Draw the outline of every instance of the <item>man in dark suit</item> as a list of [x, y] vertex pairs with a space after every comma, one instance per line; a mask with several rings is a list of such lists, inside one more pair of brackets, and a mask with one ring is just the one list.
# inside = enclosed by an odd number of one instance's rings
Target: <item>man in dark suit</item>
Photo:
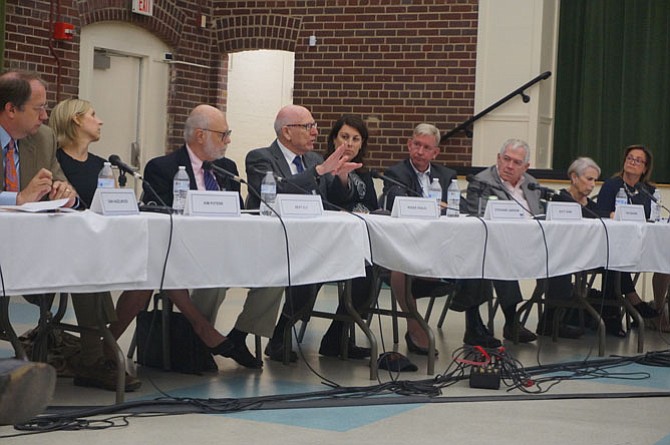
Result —
[[[508, 200], [514, 200], [527, 212], [530, 217], [541, 213], [540, 190], [530, 190], [527, 185], [537, 182], [535, 178], [527, 173], [530, 157], [530, 148], [526, 142], [516, 139], [509, 139], [503, 143], [497, 157], [496, 164], [478, 173], [468, 186], [466, 204], [468, 213], [476, 215], [483, 214], [489, 197], [494, 195], [497, 199]], [[516, 305], [523, 300], [518, 281], [493, 280], [492, 282], [505, 317], [505, 324], [503, 330], [503, 336], [507, 339], [513, 339]], [[463, 290], [470, 295], [483, 295], [490, 294], [490, 282], [486, 280], [465, 280]], [[523, 326], [519, 326], [519, 341], [525, 343], [535, 341], [537, 336]], [[476, 320], [480, 314], [468, 314], [466, 310], [466, 322], [470, 318], [470, 324], [481, 324]]]
[[389, 181], [384, 184], [382, 200], [387, 210], [391, 210], [396, 196], [405, 196], [410, 195], [428, 197], [428, 189], [433, 179], [438, 179], [442, 190], [442, 202], [447, 203], [447, 191], [452, 179], [456, 179], [456, 171], [433, 162], [439, 153], [439, 145], [440, 134], [438, 129], [433, 124], [421, 123], [415, 127], [413, 135], [407, 142], [409, 157], [385, 170], [385, 176], [406, 185], [405, 189]]
[[[428, 190], [433, 179], [438, 179], [442, 190], [442, 208], [447, 201], [448, 186], [456, 176], [456, 171], [433, 162], [439, 153], [440, 132], [433, 124], [421, 123], [414, 128], [412, 136], [407, 142], [409, 157], [385, 170], [385, 176], [395, 181], [385, 181], [383, 192], [382, 203], [387, 210], [391, 210], [397, 196], [407, 196], [428, 197]], [[436, 280], [415, 279], [413, 283], [413, 290], [412, 295], [406, 295], [406, 274], [391, 270], [390, 283], [397, 301], [403, 311], [408, 312], [411, 307], [416, 307], [416, 298], [443, 295], [447, 292], [445, 284]], [[407, 331], [405, 337], [409, 351], [424, 355], [428, 354], [428, 335], [414, 318], [407, 318]], [[405, 187], [395, 184], [404, 183]]]
[[219, 190], [233, 191], [240, 192], [240, 184], [228, 176], [216, 175], [202, 168], [203, 161], [209, 161], [237, 176], [238, 172], [235, 162], [224, 157], [230, 137], [230, 133], [225, 116], [221, 111], [208, 105], [198, 105], [191, 113], [186, 123], [185, 130], [185, 140], [189, 142], [168, 155], [160, 156], [149, 161], [145, 167], [144, 176], [146, 181], [143, 186], [143, 202], [148, 203], [153, 202], [157, 204], [172, 206], [173, 200], [173, 179], [178, 170], [179, 166], [184, 166], [189, 177], [191, 190], [206, 190], [205, 175], [211, 175], [216, 180]]
[[[215, 190], [240, 191], [239, 184], [227, 176], [214, 175], [212, 171], [203, 170], [203, 161], [209, 161], [237, 176], [238, 171], [235, 162], [224, 157], [231, 133], [224, 113], [216, 108], [208, 105], [199, 105], [193, 109], [186, 121], [184, 132], [185, 145], [172, 153], [152, 159], [145, 167], [143, 202], [171, 206], [173, 199], [173, 179], [180, 166], [185, 166], [190, 182], [190, 190]], [[263, 363], [252, 355], [246, 345], [246, 336], [250, 332], [267, 337], [271, 335], [281, 298], [281, 289], [276, 291], [274, 297], [259, 293], [255, 288], [250, 290], [243, 311], [238, 318], [235, 328], [225, 338], [214, 329], [217, 314], [228, 290], [224, 288], [194, 289], [189, 300], [187, 290], [168, 290], [168, 295], [190, 321], [195, 331], [209, 348], [212, 353], [231, 358], [247, 368], [260, 369]], [[117, 304], [118, 322], [109, 327], [117, 339], [151, 296], [151, 291], [124, 291]]]
[[[353, 191], [336, 174], [345, 177], [351, 171], [363, 165], [351, 162], [345, 154], [345, 145], [340, 146], [325, 160], [318, 154], [313, 152], [316, 138], [318, 134], [317, 125], [308, 109], [295, 105], [287, 105], [280, 110], [275, 120], [274, 127], [277, 138], [269, 147], [255, 149], [249, 152], [245, 161], [249, 186], [259, 191], [265, 172], [270, 171], [285, 179], [277, 183], [277, 193], [318, 193], [324, 200], [324, 207], [328, 208], [330, 202], [340, 207], [352, 196]], [[287, 287], [287, 299], [265, 353], [273, 360], [282, 361], [285, 353], [283, 343], [285, 332], [310, 309], [318, 291], [317, 285]], [[363, 358], [370, 355], [369, 348], [360, 348], [350, 343], [347, 355], [352, 358]], [[259, 199], [250, 194], [247, 199], [247, 208], [259, 208]], [[297, 361], [297, 354], [293, 351], [286, 351], [290, 362]], [[326, 351], [322, 347], [321, 352], [330, 355], [330, 350]], [[337, 349], [332, 354], [337, 355]]]

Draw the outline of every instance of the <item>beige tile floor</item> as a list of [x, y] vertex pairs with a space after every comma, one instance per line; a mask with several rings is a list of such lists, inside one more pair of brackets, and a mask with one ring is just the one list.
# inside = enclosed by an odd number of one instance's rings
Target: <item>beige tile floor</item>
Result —
[[[144, 444], [229, 443], [298, 444], [363, 443], [408, 444], [478, 443], [487, 444], [670, 444], [670, 397], [639, 397], [640, 393], [670, 392], [670, 368], [630, 365], [609, 371], [630, 377], [648, 373], [648, 377], [640, 380], [608, 378], [563, 381], [547, 393], [553, 400], [543, 400], [517, 391], [472, 389], [465, 380], [442, 390], [442, 395], [432, 402], [407, 403], [407, 397], [393, 396], [389, 405], [370, 405], [370, 398], [359, 399], [361, 406], [339, 407], [266, 409], [226, 414], [195, 414], [129, 417], [127, 426], [91, 431], [58, 432], [10, 438], [19, 432], [10, 427], [0, 427], [3, 445], [18, 444], [66, 443], [70, 445], [137, 443]], [[198, 376], [170, 373], [143, 367], [136, 369], [144, 385], [138, 392], [128, 394], [127, 401], [150, 400], [163, 396], [205, 398], [234, 398], [327, 390], [323, 377], [344, 386], [366, 386], [378, 383], [369, 380], [369, 369], [365, 361], [346, 361], [318, 356], [318, 345], [328, 321], [315, 319], [309, 324], [303, 344], [304, 360], [288, 366], [266, 360], [263, 371], [247, 371], [228, 359], [217, 358], [219, 372]], [[597, 351], [595, 335], [589, 334], [578, 340], [562, 340], [555, 344], [546, 338], [529, 345], [506, 344], [509, 353], [527, 367], [595, 357]], [[69, 379], [59, 379], [51, 407], [109, 405], [115, 400], [112, 392], [75, 387]], [[440, 352], [436, 368], [438, 373], [444, 372], [451, 361], [451, 353], [462, 345], [463, 323], [462, 314], [449, 313], [444, 329], [435, 331]], [[232, 290], [223, 306], [218, 326], [223, 333], [228, 331], [243, 303], [244, 291]], [[424, 358], [408, 352], [403, 339], [395, 348], [419, 366], [419, 372], [391, 376], [380, 372], [380, 381], [426, 379]], [[625, 339], [607, 337], [607, 354], [635, 355], [636, 336], [634, 332]], [[18, 299], [13, 299], [11, 311], [18, 318], [17, 331], [22, 332], [30, 327], [30, 307]], [[670, 337], [647, 330], [646, 352], [667, 350]], [[334, 309], [336, 299], [333, 288], [325, 287], [317, 303], [321, 309]], [[385, 317], [382, 321], [383, 339], [387, 349], [392, 349], [390, 320]], [[7, 344], [0, 343], [0, 356], [9, 356], [11, 352]], [[131, 338], [128, 334], [121, 339], [121, 346], [126, 349]], [[497, 319], [497, 334], [501, 334], [501, 320]], [[434, 329], [437, 318], [434, 314], [431, 324]], [[317, 376], [308, 365], [324, 377]]]

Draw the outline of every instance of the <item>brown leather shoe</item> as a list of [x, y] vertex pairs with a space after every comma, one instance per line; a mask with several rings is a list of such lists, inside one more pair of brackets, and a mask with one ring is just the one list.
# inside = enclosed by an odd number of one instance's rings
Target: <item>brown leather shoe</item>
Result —
[[[82, 365], [77, 356], [71, 360], [71, 365], [74, 375], [73, 383], [77, 386], [99, 388], [111, 391], [116, 391], [117, 383], [117, 368], [116, 363], [112, 360], [102, 358], [92, 365]], [[141, 388], [141, 381], [135, 377], [125, 372], [125, 392], [131, 392]]]
[[34, 417], [42, 412], [50, 401], [54, 392], [56, 381], [56, 372], [53, 367], [45, 363], [30, 362], [16, 359], [1, 359], [0, 364], [0, 425], [10, 425], [24, 422]]

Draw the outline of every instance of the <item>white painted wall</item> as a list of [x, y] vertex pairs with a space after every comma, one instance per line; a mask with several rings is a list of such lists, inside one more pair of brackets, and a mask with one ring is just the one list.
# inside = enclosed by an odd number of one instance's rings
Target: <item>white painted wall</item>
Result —
[[[91, 147], [91, 151], [105, 157], [110, 154], [119, 154], [127, 163], [131, 163], [127, 150], [130, 142], [138, 141], [140, 149], [139, 166], [142, 171], [148, 160], [165, 153], [167, 126], [167, 97], [169, 74], [169, 66], [163, 62], [165, 53], [172, 51], [165, 43], [146, 30], [127, 23], [117, 22], [103, 22], [89, 25], [83, 28], [81, 34], [79, 98], [91, 100], [97, 113], [104, 122], [101, 140]], [[93, 57], [95, 48], [107, 49], [117, 54], [112, 60], [111, 74], [93, 69]], [[122, 62], [124, 54], [137, 68], [137, 78], [124, 80], [125, 76], [114, 76], [117, 62]], [[131, 113], [137, 116], [136, 127], [129, 123], [125, 117]], [[124, 74], [130, 74], [132, 69], [123, 69]]]
[[[479, 6], [479, 17], [475, 103], [475, 115], [514, 90], [545, 71], [555, 72], [559, 0], [481, 0]], [[553, 135], [555, 75], [524, 91], [532, 99], [526, 104], [517, 96], [476, 123], [474, 127], [472, 166], [487, 166], [493, 164], [501, 143], [512, 136], [525, 140], [532, 146], [531, 167], [545, 168], [550, 167]]]
[[276, 115], [280, 108], [292, 103], [294, 75], [294, 53], [285, 51], [258, 50], [229, 54], [227, 113], [227, 119], [230, 127], [233, 131], [226, 156], [236, 162], [241, 175], [246, 178], [244, 163], [247, 152], [253, 149], [268, 146], [276, 137], [273, 126]]

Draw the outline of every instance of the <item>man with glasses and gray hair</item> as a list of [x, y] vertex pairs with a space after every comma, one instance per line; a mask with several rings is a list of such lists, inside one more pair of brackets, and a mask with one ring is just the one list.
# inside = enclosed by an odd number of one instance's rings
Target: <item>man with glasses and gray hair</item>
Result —
[[[255, 149], [249, 152], [245, 161], [249, 187], [260, 191], [262, 181], [268, 170], [283, 178], [277, 185], [277, 193], [318, 193], [324, 200], [324, 207], [329, 209], [329, 202], [342, 207], [353, 195], [353, 190], [338, 175], [344, 177], [353, 170], [360, 168], [363, 164], [351, 162], [345, 154], [345, 145], [336, 148], [334, 152], [324, 160], [322, 156], [314, 152], [314, 144], [318, 135], [317, 125], [308, 108], [296, 105], [287, 105], [279, 110], [274, 123], [276, 138], [269, 147]], [[284, 351], [283, 339], [285, 330], [290, 328], [306, 311], [310, 309], [318, 291], [318, 285], [292, 286], [287, 294], [287, 300], [264, 354], [276, 361], [283, 361], [285, 353], [291, 362], [297, 361], [297, 354], [293, 351]], [[260, 204], [259, 198], [250, 192], [247, 198], [247, 208], [258, 208]], [[351, 357], [364, 348], [359, 348], [354, 352]]]

